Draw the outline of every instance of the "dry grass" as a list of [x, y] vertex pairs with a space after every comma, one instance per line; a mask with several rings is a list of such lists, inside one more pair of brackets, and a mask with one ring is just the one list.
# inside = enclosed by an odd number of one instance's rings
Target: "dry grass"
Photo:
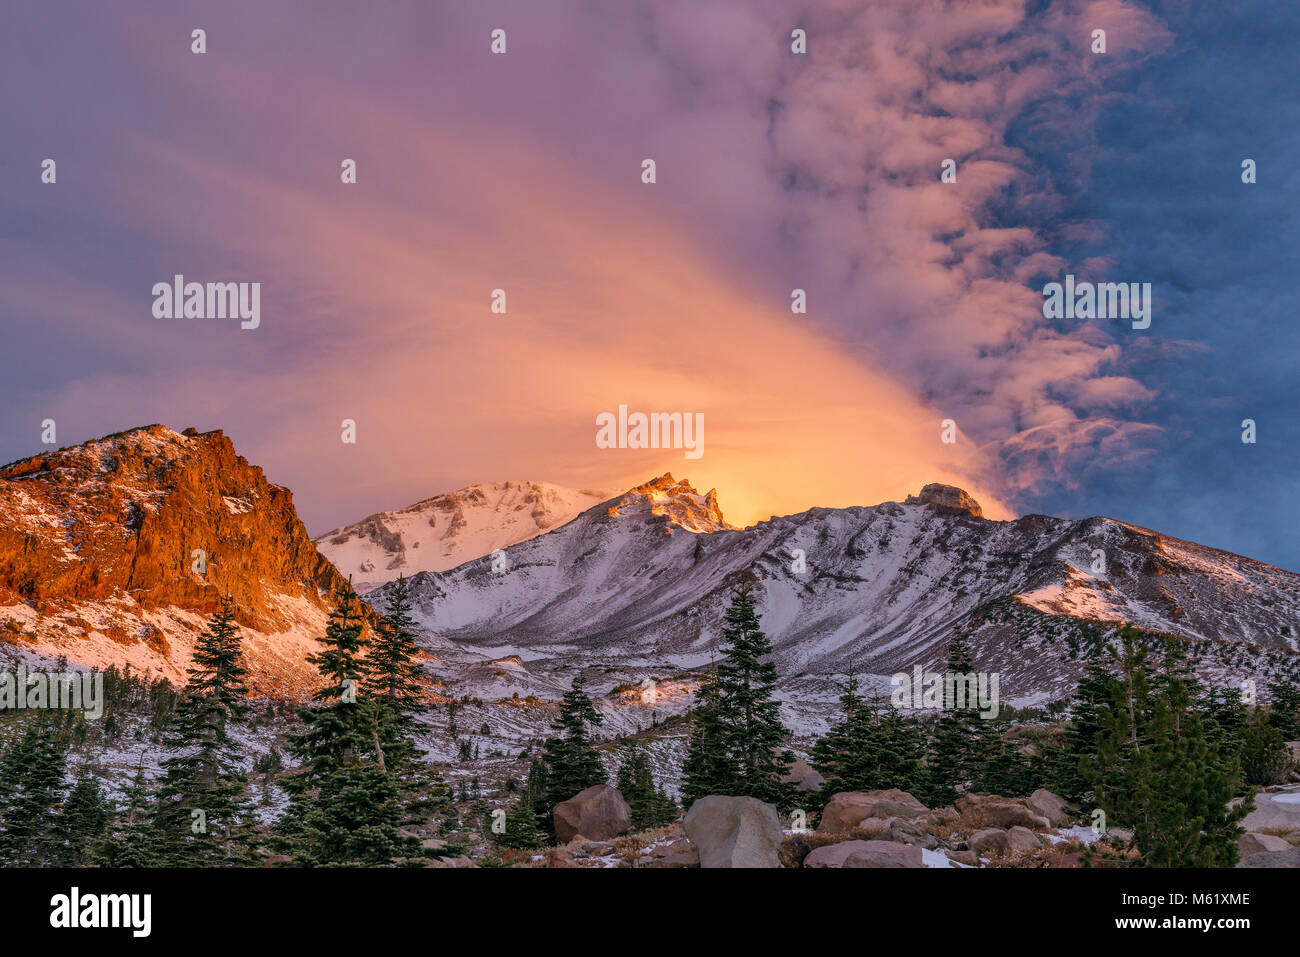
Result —
[[673, 837], [684, 837], [679, 824], [672, 824], [653, 829], [621, 835], [613, 840], [613, 852], [619, 859], [630, 863], [637, 859], [643, 849], [659, 841]]

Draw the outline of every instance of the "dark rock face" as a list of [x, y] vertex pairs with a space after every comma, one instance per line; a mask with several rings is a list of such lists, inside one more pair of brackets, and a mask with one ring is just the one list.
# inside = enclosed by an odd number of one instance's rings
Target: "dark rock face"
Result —
[[978, 518], [983, 518], [982, 509], [978, 502], [964, 490], [953, 486], [933, 483], [923, 487], [919, 495], [909, 495], [905, 504], [927, 504], [942, 508], [964, 511]]

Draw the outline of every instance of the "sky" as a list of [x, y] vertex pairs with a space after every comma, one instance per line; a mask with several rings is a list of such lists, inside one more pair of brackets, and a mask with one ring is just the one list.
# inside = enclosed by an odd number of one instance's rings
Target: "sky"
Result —
[[[1106, 515], [1299, 570], [1296, 357], [1300, 327], [1291, 311], [1297, 250], [1300, 8], [1293, 5], [984, 0], [906, 3], [765, 0], [305, 3], [52, 3], [0, 8], [0, 462], [41, 452], [42, 421], [55, 420], [59, 447], [145, 423], [224, 430], [242, 454], [287, 488], [312, 534], [474, 482], [532, 479], [615, 492], [667, 471], [718, 494], [726, 518], [739, 525], [805, 509], [898, 500], [935, 480], [968, 488], [991, 517]], [[152, 287], [180, 273], [190, 282], [261, 282], [261, 323], [154, 318]], [[1043, 285], [1064, 278], [1152, 284], [1151, 328], [1116, 319], [1044, 319]], [[704, 414], [704, 453], [596, 447], [596, 416], [618, 410]], [[792, 289], [806, 290], [807, 313], [791, 312]], [[1257, 183], [1241, 182], [1244, 158], [1256, 160]], [[56, 183], [41, 183], [43, 159], [56, 160]], [[356, 161], [356, 184], [341, 182], [342, 160]], [[792, 30], [806, 31], [807, 53], [792, 52]], [[941, 182], [943, 160], [956, 160], [956, 183]], [[206, 53], [191, 52], [193, 29], [205, 30]], [[505, 54], [491, 52], [492, 30], [505, 30]], [[343, 419], [356, 422], [356, 443], [341, 442]], [[491, 311], [494, 289], [506, 291], [506, 314]], [[1106, 53], [1093, 53], [1093, 30], [1106, 30]], [[1242, 443], [1243, 419], [1255, 420], [1256, 442]]]

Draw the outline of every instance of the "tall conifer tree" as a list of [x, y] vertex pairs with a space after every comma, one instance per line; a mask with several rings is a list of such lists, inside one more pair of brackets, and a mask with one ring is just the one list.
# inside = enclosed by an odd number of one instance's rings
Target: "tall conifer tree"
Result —
[[[588, 727], [602, 724], [602, 718], [583, 689], [581, 679], [575, 679], [570, 690], [563, 695], [558, 715], [552, 725], [555, 734], [546, 740], [544, 748], [546, 803], [549, 813], [558, 803], [570, 799], [583, 790], [594, 785], [607, 783], [608, 776], [590, 737]], [[548, 819], [549, 828], [553, 828], [553, 822]]]
[[700, 688], [705, 700], [698, 700], [688, 759], [687, 800], [706, 796], [700, 791], [753, 797], [787, 810], [794, 804], [794, 785], [784, 779], [795, 756], [783, 747], [788, 735], [780, 720], [780, 706], [773, 694], [778, 674], [770, 658], [773, 648], [761, 629], [751, 584], [747, 582], [733, 589], [723, 631], [723, 659], [716, 665], [714, 681]]
[[240, 746], [230, 731], [247, 719], [247, 675], [232, 598], [226, 597], [195, 644], [188, 680], [165, 737], [165, 744], [179, 753], [162, 761], [163, 775], [159, 789], [155, 819], [165, 863], [183, 866], [244, 863], [251, 859], [251, 812], [245, 797], [247, 778], [243, 770]]
[[375, 748], [375, 703], [361, 694], [365, 677], [363, 623], [352, 591], [344, 594], [332, 612], [324, 637], [317, 639], [323, 650], [310, 657], [327, 684], [312, 695], [316, 705], [299, 711], [304, 728], [292, 738], [290, 749], [299, 762], [299, 771], [282, 781], [290, 796], [290, 805], [279, 823], [280, 846], [289, 852], [296, 864], [311, 866], [328, 865], [376, 866], [392, 864], [397, 856], [413, 854], [416, 841], [399, 836], [398, 828], [403, 816], [398, 780], [385, 769], [381, 749]]

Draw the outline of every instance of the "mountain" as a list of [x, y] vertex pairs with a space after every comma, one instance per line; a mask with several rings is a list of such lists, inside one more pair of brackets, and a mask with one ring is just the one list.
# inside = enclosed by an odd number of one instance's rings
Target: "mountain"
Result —
[[193, 639], [224, 593], [232, 596], [257, 687], [298, 692], [313, 681], [314, 669], [305, 662], [325, 624], [331, 603], [347, 589], [347, 581], [314, 547], [296, 513], [290, 491], [267, 480], [260, 469], [238, 455], [222, 431], [178, 433], [156, 424], [14, 462], [0, 469], [0, 648], [50, 658], [65, 655], [74, 665], [125, 663], [183, 682]]
[[358, 591], [366, 591], [404, 575], [409, 576], [421, 571], [443, 571], [531, 538], [564, 524], [585, 510], [609, 498], [607, 493], [571, 489], [548, 483], [523, 481], [471, 485], [454, 492], [428, 498], [400, 510], [376, 513], [350, 525], [330, 531], [314, 539], [314, 544], [343, 574], [351, 577]]
[[[947, 643], [958, 630], [970, 636], [979, 670], [998, 672], [1004, 700], [1029, 704], [1066, 696], [1089, 654], [1095, 653], [1123, 621], [1152, 634], [1188, 638], [1201, 675], [1222, 683], [1251, 678], [1261, 688], [1279, 672], [1299, 678], [1300, 575], [1109, 518], [1070, 520], [1032, 514], [1010, 522], [987, 520], [973, 497], [952, 486], [928, 485], [905, 502], [846, 508], [817, 508], [739, 529], [726, 522], [715, 489], [703, 494], [667, 473], [612, 498], [533, 482], [474, 486], [333, 532], [321, 540], [355, 576], [369, 561], [375, 580], [409, 570], [425, 649], [453, 695], [550, 700], [580, 671], [600, 695], [652, 681], [677, 708], [718, 647], [730, 587], [752, 580], [790, 707], [816, 709], [834, 701], [828, 678], [850, 662], [887, 685], [890, 673], [940, 668]], [[155, 424], [0, 467], [0, 657], [67, 658], [76, 665], [124, 663], [182, 681], [193, 639], [224, 593], [233, 596], [258, 689], [299, 693], [315, 683], [307, 658], [347, 580], [308, 538], [288, 492], [242, 458], [221, 431], [179, 433]], [[624, 703], [631, 727], [643, 702], [634, 694]], [[382, 613], [387, 584], [366, 595]], [[466, 553], [476, 557], [445, 570], [435, 567]]]
[[[831, 674], [853, 661], [858, 669], [883, 677], [918, 666], [941, 671], [946, 645], [957, 629], [970, 635], [979, 670], [999, 672], [1004, 700], [1037, 703], [1068, 695], [1087, 655], [1096, 651], [1120, 622], [1131, 622], [1147, 632], [1191, 638], [1200, 671], [1218, 681], [1252, 678], [1261, 686], [1280, 668], [1300, 677], [1295, 624], [1300, 618], [1300, 575], [1109, 518], [1072, 520], [1032, 515], [1008, 522], [984, 519], [978, 503], [962, 489], [932, 484], [902, 503], [846, 508], [816, 508], [737, 530], [724, 522], [714, 493], [704, 496], [668, 475], [586, 511], [559, 529], [505, 549], [502, 561], [479, 558], [452, 570], [414, 575], [415, 611], [426, 634], [463, 647], [521, 653], [532, 670], [576, 662], [607, 667], [699, 668], [718, 646], [730, 587], [752, 579], [764, 625], [787, 689], [797, 688], [802, 676]], [[384, 588], [366, 596], [383, 610]]]

